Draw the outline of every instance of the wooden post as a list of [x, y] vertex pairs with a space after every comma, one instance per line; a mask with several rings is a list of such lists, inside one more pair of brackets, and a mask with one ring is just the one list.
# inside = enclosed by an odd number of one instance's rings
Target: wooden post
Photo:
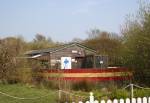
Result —
[[133, 84], [130, 84], [131, 92], [131, 100], [134, 96], [133, 91], [134, 93], [133, 88]]
[[61, 90], [59, 90], [58, 93], [59, 103], [61, 99]]

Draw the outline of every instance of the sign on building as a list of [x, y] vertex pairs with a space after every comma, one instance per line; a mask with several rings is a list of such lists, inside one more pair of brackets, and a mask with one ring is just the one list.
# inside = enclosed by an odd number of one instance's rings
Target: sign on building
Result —
[[61, 57], [61, 69], [71, 69], [71, 57]]

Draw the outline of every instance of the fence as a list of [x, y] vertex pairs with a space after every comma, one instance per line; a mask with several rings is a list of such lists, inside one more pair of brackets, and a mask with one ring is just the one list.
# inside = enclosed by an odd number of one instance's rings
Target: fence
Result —
[[[99, 100], [94, 100], [94, 97], [92, 92], [91, 92], [89, 97], [89, 101], [84, 102], [87, 103], [150, 103], [150, 97], [146, 97], [140, 98], [142, 97], [135, 98], [129, 99], [131, 98], [121, 99], [117, 100], [119, 99], [109, 100], [104, 101], [106, 100], [97, 101]], [[80, 101], [77, 103], [85, 103], [81, 101]], [[76, 102], [71, 102], [74, 103]], [[66, 103], [67, 103], [67, 102], [66, 101]]]
[[[119, 99], [109, 100], [104, 101], [106, 100], [97, 101], [99, 100], [94, 100], [94, 97], [92, 92], [91, 92], [89, 97], [89, 101], [84, 102], [87, 103], [150, 103], [150, 97], [146, 97], [140, 98], [142, 97], [134, 98], [134, 94], [133, 90], [134, 92], [133, 88], [135, 87], [139, 89], [143, 89], [150, 90], [150, 88], [145, 88], [134, 84], [130, 84], [128, 85], [122, 89], [126, 89], [126, 88], [130, 87], [131, 91], [130, 89], [131, 93], [131, 98], [121, 99], [117, 100]], [[81, 101], [77, 102], [80, 103], [84, 103]], [[75, 103], [74, 101], [73, 103]]]

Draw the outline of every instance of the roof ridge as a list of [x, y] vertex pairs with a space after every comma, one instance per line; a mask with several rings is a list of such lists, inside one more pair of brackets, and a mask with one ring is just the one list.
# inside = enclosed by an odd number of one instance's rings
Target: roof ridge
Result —
[[33, 53], [34, 54], [44, 52], [42, 53], [46, 52], [44, 53], [48, 52], [53, 53], [61, 50], [69, 47], [73, 45], [76, 45], [89, 50], [93, 52], [97, 52], [95, 50], [84, 45], [80, 43], [76, 42], [73, 42], [71, 43], [60, 45], [57, 47], [53, 47], [45, 49], [37, 50], [31, 50], [26, 53], [27, 54], [32, 54]]

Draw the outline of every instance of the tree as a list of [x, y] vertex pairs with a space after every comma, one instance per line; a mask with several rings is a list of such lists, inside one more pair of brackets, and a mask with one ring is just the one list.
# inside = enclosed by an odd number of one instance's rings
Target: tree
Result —
[[41, 34], [36, 34], [35, 37], [34, 42], [46, 41], [46, 37]]
[[13, 70], [12, 67], [13, 69], [12, 63], [12, 59], [9, 51], [8, 48], [4, 47], [4, 46], [1, 42], [0, 47], [0, 77], [1, 81], [6, 82], [4, 81], [8, 80], [9, 77], [11, 72]]
[[[122, 32], [123, 36], [123, 42], [124, 48], [122, 52], [123, 56], [124, 65], [130, 67], [128, 68], [133, 68], [134, 72], [135, 70], [134, 78], [135, 82], [140, 82], [140, 83], [150, 85], [150, 68], [149, 70], [150, 66], [150, 5], [148, 4], [147, 6], [143, 5], [141, 5], [140, 9], [137, 15], [138, 18], [134, 18], [134, 20], [128, 19], [128, 20], [123, 28]], [[144, 83], [143, 82], [144, 80]]]
[[35, 37], [32, 42], [28, 43], [28, 46], [29, 50], [33, 50], [44, 49], [49, 48], [55, 46], [55, 43], [53, 41], [50, 37], [48, 38], [47, 39], [44, 35], [40, 34], [36, 34]]
[[115, 66], [120, 65], [119, 54], [120, 49], [121, 45], [121, 38], [114, 33], [109, 33], [105, 31], [101, 31], [97, 29], [94, 29], [96, 30], [91, 30], [93, 31], [89, 32], [89, 38], [83, 43], [86, 45], [96, 50], [99, 55], [107, 55], [109, 58], [109, 66]]
[[24, 68], [25, 64], [25, 63], [24, 59], [19, 58], [22, 57], [23, 54], [27, 47], [25, 42], [24, 42], [23, 38], [19, 37], [18, 38], [12, 37], [6, 37], [8, 38], [1, 39], [0, 42], [0, 80], [4, 82], [10, 82], [12, 83], [20, 81], [22, 79], [19, 76], [24, 74], [19, 73], [23, 70], [21, 69]]
[[79, 38], [73, 38], [71, 42], [75, 42], [79, 43], [83, 42], [83, 40]]
[[87, 32], [89, 40], [90, 39], [94, 39], [100, 35], [101, 31], [100, 30], [96, 28], [97, 29], [91, 29], [91, 30]]

